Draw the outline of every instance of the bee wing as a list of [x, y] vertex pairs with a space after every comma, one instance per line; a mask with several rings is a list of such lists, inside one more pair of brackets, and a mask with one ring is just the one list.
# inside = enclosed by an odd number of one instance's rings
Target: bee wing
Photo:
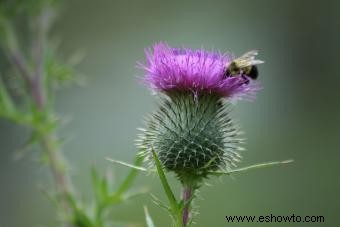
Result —
[[256, 50], [252, 50], [248, 52], [247, 52], [240, 57], [234, 60], [236, 63], [237, 61], [238, 66], [242, 68], [245, 67], [251, 66], [252, 65], [256, 65], [264, 63], [264, 61], [256, 59], [255, 58], [256, 55], [258, 55], [258, 51]]
[[249, 51], [242, 55], [241, 58], [255, 58], [256, 55], [258, 55], [258, 51], [256, 50], [252, 50], [250, 51]]

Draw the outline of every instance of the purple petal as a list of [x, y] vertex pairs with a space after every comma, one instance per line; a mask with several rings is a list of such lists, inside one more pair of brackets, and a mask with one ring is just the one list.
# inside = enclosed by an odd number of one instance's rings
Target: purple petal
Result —
[[140, 64], [138, 65], [145, 71], [144, 82], [153, 90], [167, 93], [173, 91], [191, 91], [196, 94], [213, 93], [226, 98], [240, 99], [244, 98], [249, 99], [253, 98], [260, 87], [258, 84], [250, 79], [250, 83], [246, 83], [247, 79], [241, 76], [231, 77], [224, 77], [225, 66], [232, 61], [232, 57], [228, 55], [204, 50], [194, 50], [186, 48], [172, 48], [165, 43], [162, 42], [154, 44], [151, 48], [145, 50], [146, 60], [146, 65]]

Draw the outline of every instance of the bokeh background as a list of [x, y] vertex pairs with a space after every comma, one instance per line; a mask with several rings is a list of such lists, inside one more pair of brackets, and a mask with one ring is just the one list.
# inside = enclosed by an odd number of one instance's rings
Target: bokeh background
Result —
[[[248, 138], [242, 166], [272, 160], [295, 159], [294, 164], [254, 171], [231, 178], [226, 177], [209, 181], [212, 186], [204, 186], [196, 203], [201, 213], [195, 218], [197, 227], [214, 226], [339, 226], [340, 192], [339, 172], [340, 106], [340, 57], [340, 1], [293, 1], [250, 0], [200, 1], [145, 1], [73, 0], [65, 2], [52, 34], [61, 38], [60, 54], [66, 56], [80, 50], [86, 53], [86, 57], [76, 69], [87, 77], [87, 86], [70, 87], [59, 92], [57, 99], [57, 112], [71, 120], [61, 128], [60, 135], [67, 140], [64, 149], [72, 167], [72, 176], [86, 199], [90, 193], [90, 167], [94, 165], [103, 172], [108, 168], [113, 169], [115, 181], [120, 181], [128, 169], [105, 162], [105, 156], [131, 162], [136, 151], [134, 144], [137, 132], [136, 128], [142, 126], [142, 116], [156, 108], [155, 99], [145, 87], [138, 83], [137, 76], [143, 73], [135, 67], [136, 62], [144, 59], [144, 48], [160, 40], [167, 41], [170, 45], [231, 51], [237, 56], [251, 49], [258, 49], [266, 64], [260, 66], [260, 81], [263, 87], [255, 102], [239, 102], [234, 108], [234, 114]], [[18, 161], [13, 160], [13, 152], [19, 148], [27, 137], [26, 130], [0, 119], [0, 227], [16, 227], [57, 226], [53, 209], [46, 198], [41, 194], [41, 185], [49, 184], [48, 170], [37, 163], [35, 151]], [[127, 226], [144, 226], [143, 205], [147, 205], [157, 226], [170, 226], [170, 219], [165, 212], [152, 203], [150, 196], [146, 194], [131, 200], [126, 204], [113, 208], [112, 218]], [[225, 215], [271, 215], [323, 215], [326, 223], [226, 223]], [[148, 186], [151, 192], [164, 199], [158, 178], [141, 174], [135, 186]], [[173, 180], [175, 188], [179, 186]]]

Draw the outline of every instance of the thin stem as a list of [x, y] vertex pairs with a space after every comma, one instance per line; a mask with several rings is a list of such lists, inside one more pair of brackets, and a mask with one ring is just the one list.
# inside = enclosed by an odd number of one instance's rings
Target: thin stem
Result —
[[9, 62], [15, 66], [23, 80], [27, 89], [31, 88], [30, 87], [31, 79], [31, 74], [28, 63], [27, 62], [24, 53], [20, 50], [17, 38], [17, 34], [13, 27], [12, 23], [8, 20], [2, 20], [5, 36], [4, 43], [3, 47], [6, 52]]
[[190, 217], [190, 203], [194, 192], [194, 188], [190, 185], [189, 184], [187, 185], [185, 184], [183, 185], [182, 194], [181, 198], [184, 204], [184, 206], [182, 214], [182, 219], [183, 227], [187, 227]]
[[43, 108], [45, 101], [45, 89], [44, 82], [45, 78], [44, 61], [44, 56], [45, 46], [47, 34], [49, 28], [51, 16], [50, 15], [50, 11], [48, 7], [45, 7], [35, 18], [33, 22], [33, 30], [36, 35], [33, 40], [32, 47], [32, 56], [34, 60], [35, 64], [34, 77], [31, 81], [31, 87], [32, 95], [35, 101], [38, 108], [41, 109]]
[[[35, 41], [32, 43], [34, 63], [33, 76], [30, 81], [30, 90], [32, 98], [39, 111], [46, 112], [48, 115], [48, 110], [46, 107], [45, 86], [44, 82], [46, 75], [44, 68], [44, 50], [49, 22], [49, 8], [44, 8], [36, 18], [34, 26], [36, 33]], [[72, 195], [71, 184], [65, 168], [65, 161], [62, 155], [62, 152], [58, 144], [58, 139], [54, 131], [44, 132], [41, 135], [41, 141], [40, 141], [42, 148], [47, 155], [48, 156], [49, 166], [51, 170], [55, 184], [56, 189], [60, 198], [60, 203], [65, 217], [69, 216], [72, 211], [72, 207], [70, 203], [70, 198]], [[62, 224], [66, 227], [73, 227], [71, 221], [66, 219]]]
[[30, 81], [31, 81], [30, 74], [27, 63], [26, 63], [25, 59], [22, 54], [18, 51], [12, 50], [14, 51], [9, 51], [10, 53], [9, 59], [12, 64], [17, 67], [17, 69], [22, 77], [24, 81], [26, 86], [29, 87]]
[[[67, 174], [65, 168], [65, 161], [62, 156], [62, 153], [57, 144], [57, 139], [55, 135], [51, 133], [52, 134], [46, 134], [41, 136], [41, 146], [48, 156], [49, 164], [53, 177], [57, 191], [60, 196], [60, 201], [63, 212], [66, 215], [70, 215], [71, 207], [69, 203], [69, 197], [71, 194], [71, 185]], [[67, 221], [65, 221], [64, 226], [67, 227], [72, 227], [73, 225]]]
[[[48, 115], [52, 113], [45, 113], [46, 100], [45, 93], [45, 86], [44, 82], [46, 75], [44, 68], [44, 49], [49, 23], [49, 14], [50, 12], [48, 6], [42, 10], [34, 22], [34, 32], [36, 35], [32, 44], [32, 50], [33, 54], [32, 56], [34, 64], [31, 71], [28, 65], [25, 57], [20, 50], [17, 43], [16, 35], [13, 29], [8, 29], [9, 35], [16, 42], [7, 49], [8, 53], [9, 59], [17, 68], [27, 86], [28, 91], [39, 111], [45, 115]], [[65, 166], [65, 161], [62, 156], [62, 153], [58, 145], [58, 140], [54, 131], [42, 131], [40, 134], [40, 142], [43, 152], [45, 152], [48, 158], [49, 163], [49, 167], [52, 173], [58, 195], [60, 195], [60, 201], [58, 198], [58, 203], [60, 203], [63, 212], [65, 216], [69, 216], [72, 209], [70, 202], [71, 190], [71, 184], [68, 178]], [[75, 226], [68, 220], [64, 220], [63, 226], [67, 227], [71, 227]], [[49, 123], [44, 121], [40, 122], [42, 126]]]

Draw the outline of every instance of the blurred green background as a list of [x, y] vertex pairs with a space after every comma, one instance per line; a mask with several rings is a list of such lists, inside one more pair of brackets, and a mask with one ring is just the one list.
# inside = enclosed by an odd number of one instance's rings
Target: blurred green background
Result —
[[[214, 226], [340, 226], [340, 220], [339, 144], [340, 134], [340, 63], [340, 1], [272, 1], [268, 0], [250, 1], [241, 0], [215, 1], [145, 1], [73, 0], [65, 2], [52, 34], [61, 37], [61, 55], [66, 56], [78, 50], [85, 51], [86, 57], [76, 69], [86, 76], [88, 84], [83, 87], [71, 87], [58, 92], [57, 111], [71, 121], [61, 128], [60, 135], [67, 140], [64, 149], [72, 167], [72, 176], [86, 199], [90, 192], [90, 168], [93, 164], [103, 172], [108, 168], [113, 169], [115, 181], [119, 181], [128, 170], [105, 161], [105, 156], [131, 162], [136, 151], [134, 144], [137, 132], [136, 128], [143, 126], [142, 117], [156, 108], [155, 98], [137, 79], [143, 72], [135, 68], [136, 62], [144, 59], [143, 49], [157, 41], [167, 41], [170, 45], [230, 51], [238, 55], [252, 49], [258, 49], [266, 64], [260, 66], [260, 81], [263, 87], [255, 102], [239, 102], [234, 108], [233, 114], [248, 137], [243, 161], [240, 166], [271, 160], [295, 159], [294, 164], [249, 172], [230, 178], [214, 179], [209, 182], [213, 185], [203, 187], [196, 203], [201, 213], [195, 218], [197, 227]], [[0, 119], [0, 227], [58, 226], [55, 220], [54, 211], [48, 201], [41, 193], [42, 186], [49, 183], [49, 171], [35, 162], [37, 152], [33, 152], [17, 162], [13, 158], [13, 152], [21, 146], [27, 137], [27, 131]], [[126, 204], [113, 208], [112, 218], [131, 226], [144, 226], [143, 206], [147, 204], [157, 226], [170, 226], [170, 219], [165, 212], [153, 204], [148, 194], [131, 200]], [[227, 223], [225, 215], [323, 215], [326, 223]], [[157, 177], [142, 174], [135, 185], [148, 186], [152, 192], [165, 200]]]

